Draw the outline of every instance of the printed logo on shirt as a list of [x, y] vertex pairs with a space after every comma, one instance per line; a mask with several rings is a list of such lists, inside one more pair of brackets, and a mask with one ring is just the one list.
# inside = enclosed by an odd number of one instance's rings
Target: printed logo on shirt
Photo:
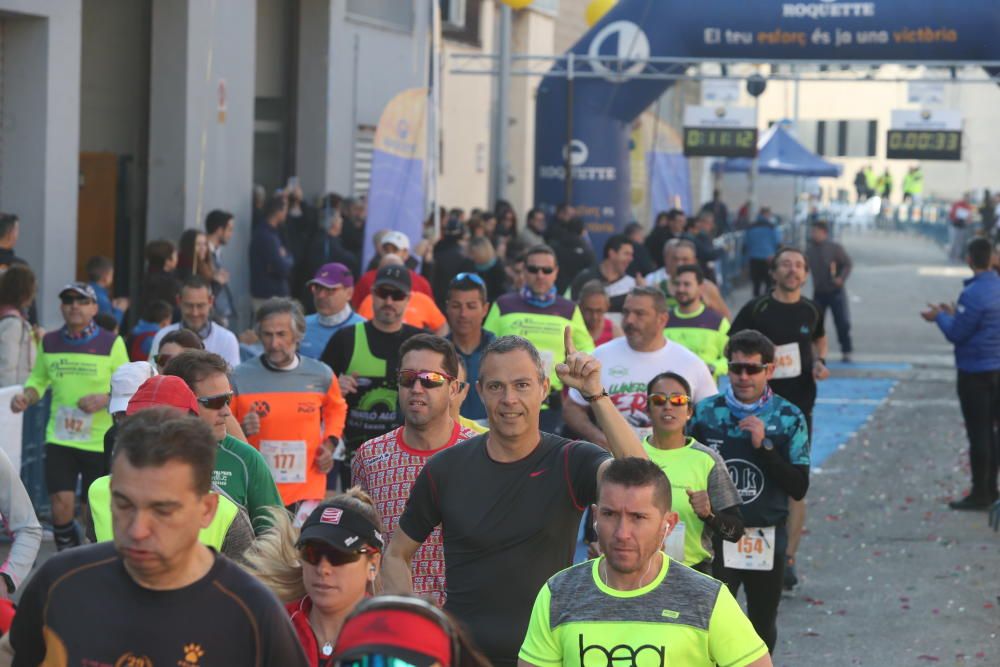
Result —
[[153, 667], [153, 661], [146, 656], [140, 656], [130, 652], [128, 652], [117, 659], [115, 663], [114, 662], [115, 667]]
[[800, 329], [800, 333], [803, 335], [809, 335], [810, 331], [809, 326], [807, 325], [803, 325]]
[[744, 504], [748, 504], [756, 500], [764, 490], [764, 477], [760, 468], [755, 464], [744, 459], [727, 459], [725, 462], [731, 478]]
[[339, 525], [343, 512], [340, 508], [329, 507], [324, 509], [321, 515], [320, 522], [335, 525]]
[[195, 643], [191, 643], [184, 646], [183, 650], [185, 658], [177, 663], [178, 667], [198, 667], [200, 659], [204, 657], [205, 653], [201, 646]]
[[308, 403], [300, 402], [297, 406], [297, 412], [301, 414], [311, 414], [317, 411], [317, 406], [313, 403]]
[[649, 644], [633, 647], [626, 644], [621, 644], [608, 648], [599, 644], [585, 645], [582, 632], [579, 636], [579, 664], [585, 667], [666, 667], [665, 654], [665, 646], [656, 646]]
[[256, 413], [260, 418], [264, 418], [268, 416], [270, 411], [270, 406], [266, 401], [260, 400], [262, 401], [255, 401], [250, 405], [250, 410]]
[[628, 368], [621, 366], [616, 366], [608, 369], [608, 372], [611, 377], [623, 377], [628, 376], [629, 372]]

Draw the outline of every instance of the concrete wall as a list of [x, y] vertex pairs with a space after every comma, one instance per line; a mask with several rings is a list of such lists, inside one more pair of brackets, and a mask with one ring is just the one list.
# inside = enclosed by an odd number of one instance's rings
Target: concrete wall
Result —
[[60, 288], [74, 277], [76, 263], [64, 261], [68, 257], [75, 257], [79, 135], [81, 6], [79, 0], [0, 0], [4, 24], [4, 51], [2, 121], [2, 149], [0, 153], [0, 209], [18, 214], [22, 221], [18, 253], [32, 265], [39, 279], [39, 315], [43, 326], [52, 327], [60, 324], [57, 298]]
[[[149, 169], [150, 173], [147, 218], [147, 238], [177, 239], [185, 227], [202, 227], [205, 214], [214, 207], [229, 210], [236, 215], [236, 231], [225, 258], [235, 296], [248, 294], [246, 251], [249, 243], [252, 176], [256, 13], [242, 0], [219, 0], [209, 3], [198, 0], [153, 0], [153, 16]], [[219, 84], [225, 82], [225, 117], [220, 117]]]

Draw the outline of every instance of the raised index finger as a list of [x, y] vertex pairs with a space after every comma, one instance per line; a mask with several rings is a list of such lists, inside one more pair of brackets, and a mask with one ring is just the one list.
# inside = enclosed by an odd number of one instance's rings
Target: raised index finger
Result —
[[572, 328], [568, 325], [564, 329], [564, 338], [565, 356], [568, 357], [572, 354], [576, 352], [576, 350], [572, 340]]

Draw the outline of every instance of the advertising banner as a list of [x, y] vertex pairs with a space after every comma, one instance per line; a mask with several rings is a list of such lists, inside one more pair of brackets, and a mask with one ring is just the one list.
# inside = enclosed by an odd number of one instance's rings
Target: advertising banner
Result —
[[401, 92], [390, 101], [381, 115], [375, 136], [365, 235], [363, 266], [375, 255], [371, 237], [379, 230], [397, 230], [407, 234], [412, 250], [421, 241], [425, 209], [425, 190], [424, 167], [426, 156], [426, 124], [428, 92], [427, 88], [413, 88]]

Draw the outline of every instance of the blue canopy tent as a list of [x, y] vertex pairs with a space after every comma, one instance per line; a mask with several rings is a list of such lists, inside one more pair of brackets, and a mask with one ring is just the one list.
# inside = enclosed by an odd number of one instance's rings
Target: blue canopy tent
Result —
[[[842, 166], [827, 161], [808, 150], [784, 129], [780, 123], [776, 123], [758, 139], [758, 170], [760, 174], [808, 177], [838, 177], [842, 171]], [[712, 169], [717, 173], [749, 173], [752, 161], [750, 158], [732, 158], [714, 162]]]

